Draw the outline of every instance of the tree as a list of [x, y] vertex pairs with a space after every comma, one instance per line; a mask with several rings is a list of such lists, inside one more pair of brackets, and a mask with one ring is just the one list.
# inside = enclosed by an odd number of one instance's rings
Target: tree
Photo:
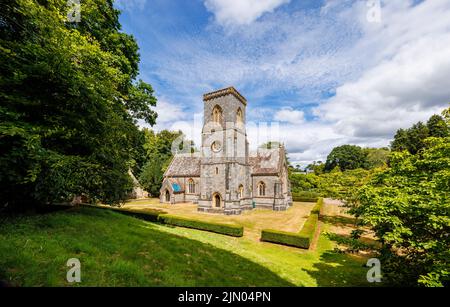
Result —
[[151, 86], [142, 81], [136, 81], [139, 60], [138, 47], [134, 38], [122, 32], [118, 19], [119, 13], [108, 0], [87, 0], [82, 2], [83, 13], [80, 23], [67, 22], [67, 2], [62, 0], [35, 1], [27, 0], [16, 0], [1, 4], [0, 17], [0, 96], [2, 102], [0, 108], [0, 145], [2, 152], [0, 159], [0, 198], [3, 205], [13, 207], [52, 203], [69, 200], [75, 195], [85, 194], [93, 200], [101, 200], [108, 203], [117, 203], [125, 198], [132, 186], [128, 171], [137, 157], [143, 139], [136, 125], [136, 119], [142, 119], [151, 125], [155, 123], [156, 113], [150, 108], [156, 104]]
[[415, 154], [419, 152], [419, 150], [420, 150], [425, 147], [425, 140], [428, 136], [429, 135], [429, 131], [426, 125], [425, 125], [421, 122], [419, 122], [415, 124], [409, 129], [408, 130], [408, 149], [411, 154]]
[[450, 135], [449, 127], [448, 126], [445, 121], [443, 117], [438, 115], [435, 115], [431, 116], [427, 123], [427, 127], [429, 132], [429, 136], [432, 137], [446, 137]]
[[353, 145], [342, 145], [334, 148], [328, 156], [325, 165], [325, 170], [330, 171], [337, 166], [339, 167], [341, 171], [367, 167], [367, 156], [361, 147]]
[[[139, 180], [145, 190], [154, 196], [158, 195], [163, 179], [163, 175], [173, 157], [172, 148], [174, 145], [177, 149], [182, 150], [182, 146], [187, 144], [191, 148], [187, 150], [191, 153], [196, 150], [193, 141], [187, 140], [183, 133], [180, 131], [175, 131], [163, 130], [156, 133], [152, 130], [148, 129], [144, 129], [145, 141], [144, 148], [146, 151], [146, 162], [139, 176]], [[173, 143], [179, 141], [178, 147]]]
[[387, 148], [364, 148], [363, 151], [365, 152], [367, 159], [367, 168], [370, 169], [382, 167], [386, 167], [388, 163], [388, 159], [390, 155], [390, 150]]
[[411, 128], [407, 129], [400, 129], [395, 133], [394, 139], [391, 143], [391, 147], [393, 151], [401, 151], [408, 150], [411, 154], [415, 154], [425, 147], [424, 140], [429, 137], [446, 137], [450, 135], [450, 130], [443, 117], [438, 115], [432, 115], [425, 126], [422, 122], [415, 123]]
[[391, 168], [384, 171], [379, 174], [359, 191], [351, 212], [360, 218], [363, 223], [370, 225], [382, 244], [380, 251], [381, 259], [383, 266], [383, 278], [391, 283], [404, 286], [415, 285], [441, 286], [450, 284], [450, 206], [450, 137], [444, 138], [429, 138], [424, 141], [425, 146], [419, 154], [413, 155], [406, 151], [393, 153], [390, 164]]
[[402, 151], [409, 150], [408, 135], [408, 131], [404, 129], [398, 129], [396, 133], [392, 142], [391, 143], [391, 147], [392, 151]]

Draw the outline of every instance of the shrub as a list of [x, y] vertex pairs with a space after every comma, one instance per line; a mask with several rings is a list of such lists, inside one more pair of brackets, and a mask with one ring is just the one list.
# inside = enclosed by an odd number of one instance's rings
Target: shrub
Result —
[[292, 193], [293, 201], [304, 202], [317, 202], [320, 195], [318, 193], [309, 191], [302, 191], [300, 192]]
[[323, 203], [323, 198], [319, 198], [316, 204], [313, 208], [310, 214], [299, 233], [286, 232], [268, 229], [262, 230], [261, 236], [261, 240], [264, 241], [299, 247], [302, 248], [308, 249], [312, 241], [318, 226], [319, 217], [320, 213]]
[[175, 216], [167, 214], [163, 214], [158, 216], [158, 221], [165, 224], [184, 227], [202, 230], [233, 236], [238, 237], [243, 237], [243, 227], [235, 225], [228, 225], [219, 223], [207, 222], [198, 220]]
[[263, 241], [282, 244], [292, 246], [308, 249], [310, 245], [310, 238], [301, 235], [296, 233], [288, 232], [281, 231], [268, 229], [263, 229], [261, 235], [261, 240]]

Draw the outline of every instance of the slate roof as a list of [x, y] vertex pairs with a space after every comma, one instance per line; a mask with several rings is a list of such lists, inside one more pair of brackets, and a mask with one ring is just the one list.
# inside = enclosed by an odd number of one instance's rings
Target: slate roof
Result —
[[275, 149], [266, 149], [258, 151], [255, 155], [251, 155], [249, 158], [249, 163], [252, 169], [252, 175], [278, 174], [281, 170], [284, 154], [283, 148], [277, 148]]
[[200, 177], [200, 158], [198, 157], [187, 156], [179, 155], [175, 155], [170, 164], [164, 175], [166, 177]]
[[[285, 155], [284, 148], [280, 148], [259, 150], [258, 152], [249, 156], [249, 161], [252, 171], [252, 175], [265, 175], [278, 174], [283, 166], [284, 156]], [[176, 155], [172, 160], [163, 177], [200, 177], [200, 164], [201, 158], [197, 156], [183, 155]], [[177, 190], [173, 187], [175, 192]]]

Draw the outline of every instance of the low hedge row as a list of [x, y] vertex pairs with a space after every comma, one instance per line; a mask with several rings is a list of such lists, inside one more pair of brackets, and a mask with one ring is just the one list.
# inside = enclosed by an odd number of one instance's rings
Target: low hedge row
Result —
[[268, 229], [263, 230], [261, 234], [261, 240], [264, 241], [299, 247], [302, 248], [308, 249], [313, 239], [318, 226], [320, 211], [322, 207], [323, 203], [323, 198], [319, 198], [316, 204], [312, 209], [310, 214], [299, 233], [286, 232]]
[[310, 240], [306, 237], [296, 233], [280, 231], [276, 230], [268, 229], [264, 229], [261, 233], [261, 241], [263, 241], [275, 243], [292, 246], [308, 249], [310, 244]]
[[86, 205], [92, 207], [110, 210], [112, 210], [116, 212], [148, 221], [154, 222], [158, 222], [164, 224], [183, 227], [190, 228], [207, 231], [237, 237], [242, 237], [244, 231], [242, 226], [222, 224], [220, 223], [207, 222], [198, 220], [181, 217], [159, 212], [141, 211], [130, 210], [117, 208], [117, 209], [105, 207], [101, 207]]
[[317, 202], [320, 196], [320, 194], [315, 192], [307, 191], [302, 191], [300, 192], [296, 192], [292, 193], [292, 195], [293, 201], [304, 202]]
[[236, 237], [243, 237], [243, 227], [235, 225], [230, 225], [218, 223], [208, 222], [192, 219], [166, 214], [163, 214], [158, 217], [158, 221], [165, 224], [184, 227], [202, 230], [208, 231], [216, 233], [223, 234]]
[[315, 198], [311, 198], [299, 197], [293, 196], [293, 201], [298, 202], [317, 202], [318, 198], [317, 197]]

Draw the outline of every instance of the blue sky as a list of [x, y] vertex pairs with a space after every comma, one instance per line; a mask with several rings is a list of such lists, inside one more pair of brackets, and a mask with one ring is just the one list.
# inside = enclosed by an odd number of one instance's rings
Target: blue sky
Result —
[[135, 36], [140, 47], [141, 60], [139, 77], [153, 86], [159, 101], [157, 108], [159, 118], [155, 129], [181, 129], [199, 144], [201, 125], [194, 125], [194, 118], [199, 116], [203, 110], [202, 94], [226, 86], [235, 86], [248, 100], [247, 120], [255, 124], [247, 129], [252, 146], [265, 141], [257, 129], [260, 122], [277, 123], [280, 141], [286, 144], [291, 161], [305, 165], [314, 160], [324, 160], [328, 152], [335, 146], [349, 143], [364, 146], [386, 146], [397, 129], [427, 118], [447, 107], [450, 100], [450, 56], [450, 0], [415, 1], [411, 0], [371, 1], [318, 0], [118, 0], [115, 5], [123, 12], [120, 19], [124, 31]]

